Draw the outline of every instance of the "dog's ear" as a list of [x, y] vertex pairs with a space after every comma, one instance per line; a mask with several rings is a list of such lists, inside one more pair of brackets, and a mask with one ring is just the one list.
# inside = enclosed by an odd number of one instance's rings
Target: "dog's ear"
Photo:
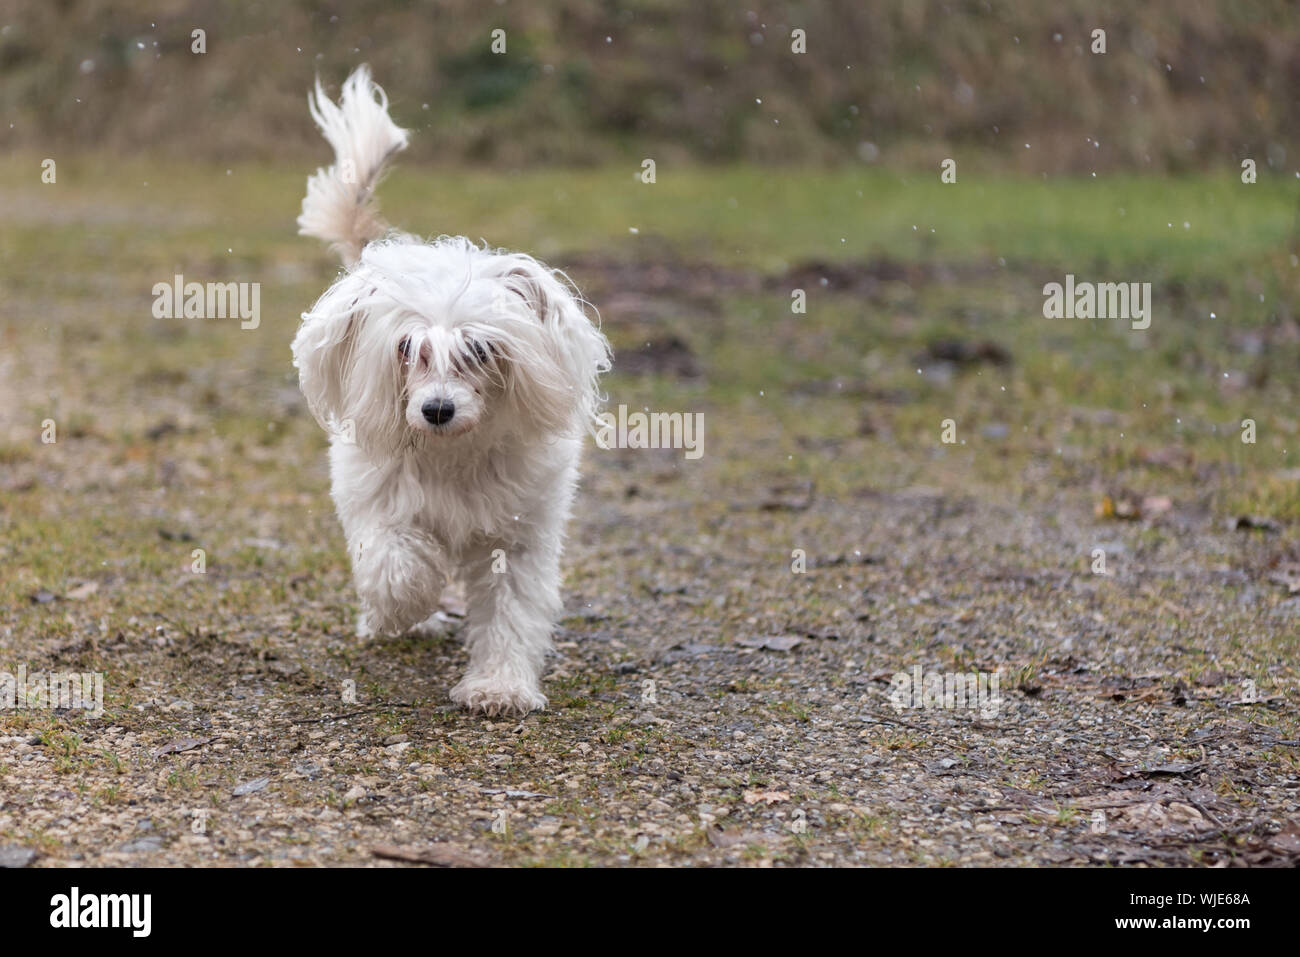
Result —
[[298, 370], [300, 388], [316, 421], [328, 431], [347, 427], [343, 420], [348, 417], [347, 381], [352, 369], [359, 332], [365, 318], [364, 309], [358, 308], [358, 289], [345, 276], [324, 293], [310, 311], [303, 314], [301, 324], [292, 345], [295, 366]]
[[501, 278], [504, 289], [522, 298], [545, 331], [544, 339], [554, 364], [564, 373], [565, 387], [585, 424], [594, 419], [600, 398], [597, 387], [598, 376], [611, 368], [611, 350], [606, 338], [588, 316], [581, 298], [570, 280], [561, 272], [549, 269], [523, 253], [502, 257], [505, 271]]
[[309, 312], [305, 313], [292, 347], [302, 391], [316, 420], [326, 431], [377, 456], [389, 455], [402, 444], [405, 428], [401, 405], [403, 384], [398, 341], [384, 319], [395, 314], [393, 304], [380, 295], [380, 280], [362, 268], [346, 273], [327, 290]]

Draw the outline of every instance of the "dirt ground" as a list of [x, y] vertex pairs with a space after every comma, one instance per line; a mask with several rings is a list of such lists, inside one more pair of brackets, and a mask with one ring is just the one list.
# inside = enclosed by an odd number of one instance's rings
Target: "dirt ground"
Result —
[[[492, 721], [459, 713], [445, 699], [466, 657], [454, 639], [356, 642], [346, 629], [344, 572], [288, 578], [285, 604], [259, 623], [226, 619], [196, 626], [149, 614], [45, 648], [42, 667], [138, 676], [110, 719], [6, 720], [3, 827], [44, 864], [382, 864], [411, 852], [447, 864], [777, 863], [802, 864], [1250, 863], [1295, 860], [1295, 712], [1276, 694], [1243, 703], [1246, 654], [1223, 634], [1236, 622], [1277, 636], [1295, 627], [1298, 603], [1240, 587], [1240, 572], [1202, 559], [1206, 551], [1248, 557], [1233, 533], [1172, 529], [1159, 551], [1147, 554], [1126, 534], [1115, 548], [1133, 590], [1149, 593], [1149, 613], [1132, 613], [1112, 579], [1096, 580], [1061, 561], [1088, 538], [1092, 517], [1054, 502], [1053, 521], [1026, 518], [1017, 502], [976, 500], [958, 488], [920, 487], [772, 505], [761, 486], [738, 486], [723, 500], [665, 456], [648, 476], [631, 452], [593, 458], [575, 533], [567, 610], [546, 684], [553, 710], [521, 720]], [[1002, 670], [1002, 703], [991, 712], [892, 707], [889, 677], [916, 664], [938, 672]], [[823, 543], [795, 575], [781, 547], [759, 555], [745, 545], [754, 540]], [[313, 640], [292, 624], [304, 618], [330, 622]], [[770, 650], [745, 643], [768, 635], [790, 638]], [[952, 544], [988, 559], [971, 568]]]
[[[1291, 519], [1247, 512], [1238, 492], [1296, 481], [1282, 465], [1214, 452], [1232, 415], [1189, 399], [1176, 377], [1219, 374], [1173, 357], [1165, 403], [1127, 344], [1102, 353], [1133, 400], [1092, 400], [1069, 377], [1114, 344], [1084, 338], [1068, 359], [1039, 359], [1033, 340], [968, 313], [1035, 281], [991, 261], [803, 263], [769, 271], [699, 264], [662, 251], [658, 258], [621, 261], [576, 251], [564, 262], [601, 311], [619, 354], [609, 402], [704, 413], [705, 455], [689, 461], [680, 450], [590, 450], [566, 563], [565, 612], [544, 684], [551, 708], [519, 720], [467, 716], [446, 698], [465, 665], [456, 595], [445, 598], [446, 636], [358, 641], [341, 537], [328, 500], [323, 437], [302, 406], [287, 359], [292, 317], [254, 335], [164, 325], [120, 334], [89, 313], [130, 311], [128, 279], [88, 269], [58, 294], [9, 259], [5, 440], [0, 462], [6, 606], [0, 619], [0, 669], [103, 673], [105, 712], [0, 711], [0, 861], [16, 866], [107, 865], [1272, 865], [1300, 861], [1295, 651], [1300, 625], [1300, 566]], [[997, 676], [999, 695], [981, 709], [898, 702], [898, 677], [916, 672]], [[284, 280], [275, 307], [289, 318], [327, 277], [288, 239], [258, 267]], [[1294, 415], [1292, 379], [1244, 378], [1263, 427]], [[823, 306], [806, 320], [788, 311], [791, 287], [815, 289]], [[956, 314], [944, 338], [915, 317]], [[1184, 441], [1151, 425], [1155, 414], [1188, 430]], [[57, 442], [36, 440], [46, 415], [59, 422]], [[1267, 332], [1288, 349], [1295, 322]], [[951, 414], [959, 440], [939, 438]]]

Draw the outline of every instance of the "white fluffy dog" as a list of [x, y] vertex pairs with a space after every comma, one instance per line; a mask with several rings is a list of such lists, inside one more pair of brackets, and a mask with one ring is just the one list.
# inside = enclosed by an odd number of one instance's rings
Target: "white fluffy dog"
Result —
[[363, 65], [346, 80], [337, 105], [317, 85], [310, 113], [335, 152], [335, 164], [309, 178], [299, 232], [327, 241], [342, 255], [346, 270], [304, 316], [292, 346], [301, 388], [316, 419], [331, 435], [332, 496], [347, 540], [361, 609], [357, 635], [394, 635], [438, 627], [431, 619], [449, 574], [464, 580], [470, 601], [465, 630], [470, 669], [450, 693], [455, 703], [492, 714], [545, 708], [539, 678], [560, 608], [560, 558], [577, 479], [583, 436], [595, 423], [598, 375], [609, 368], [611, 351], [567, 278], [526, 255], [480, 247], [464, 238], [443, 236], [430, 242], [387, 230], [371, 199], [387, 160], [408, 143], [387, 112], [387, 99]]

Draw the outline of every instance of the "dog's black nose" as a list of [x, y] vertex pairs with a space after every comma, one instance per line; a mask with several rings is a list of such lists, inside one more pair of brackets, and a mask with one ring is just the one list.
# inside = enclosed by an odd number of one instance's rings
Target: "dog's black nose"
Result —
[[454, 402], [447, 399], [431, 399], [422, 404], [422, 413], [427, 421], [436, 425], [444, 424], [453, 418], [455, 410]]

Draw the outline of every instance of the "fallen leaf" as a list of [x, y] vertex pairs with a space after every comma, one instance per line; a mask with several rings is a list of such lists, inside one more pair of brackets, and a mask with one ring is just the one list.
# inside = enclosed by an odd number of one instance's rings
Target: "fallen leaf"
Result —
[[784, 652], [791, 650], [803, 642], [803, 638], [792, 635], [784, 635], [780, 636], [755, 636], [735, 639], [738, 644], [746, 647]]
[[99, 589], [98, 583], [91, 581], [78, 586], [67, 592], [65, 597], [70, 600], [79, 601], [84, 600], [95, 594]]
[[438, 843], [422, 847], [405, 847], [389, 844], [379, 844], [371, 847], [372, 854], [377, 857], [406, 862], [448, 867], [482, 867], [487, 865], [481, 857], [458, 846], [448, 843]]
[[193, 738], [179, 739], [161, 747], [154, 752], [154, 757], [160, 757], [167, 754], [185, 752], [209, 743], [214, 740], [213, 736], [204, 738]]
[[743, 793], [743, 799], [746, 804], [756, 804], [760, 802], [769, 805], [786, 801], [790, 799], [789, 793], [781, 791], [769, 791], [745, 790]]

